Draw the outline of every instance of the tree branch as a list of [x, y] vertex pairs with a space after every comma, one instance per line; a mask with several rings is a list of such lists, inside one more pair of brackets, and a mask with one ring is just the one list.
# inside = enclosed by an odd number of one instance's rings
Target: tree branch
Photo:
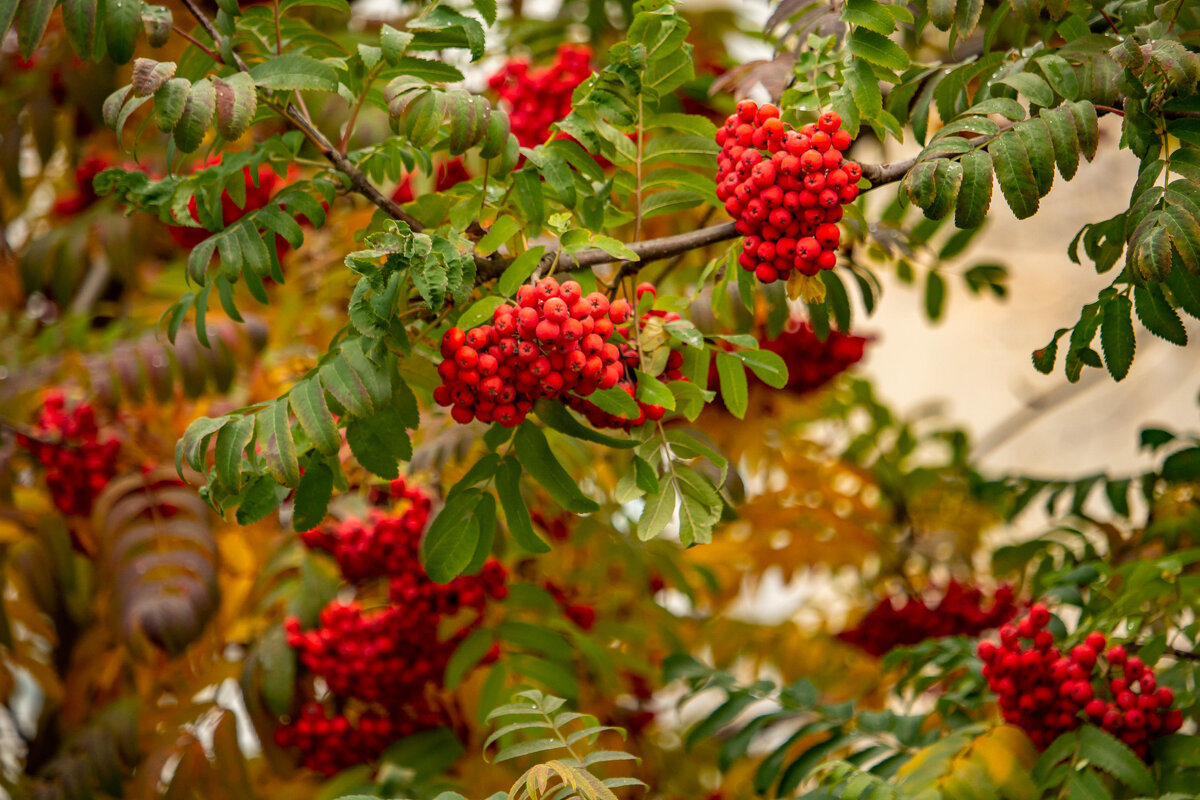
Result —
[[[285, 115], [290, 122], [304, 132], [317, 146], [336, 169], [346, 175], [353, 191], [363, 196], [394, 218], [405, 222], [414, 231], [423, 230], [424, 225], [406, 212], [394, 201], [385, 195], [343, 154], [289, 101], [285, 109]], [[222, 38], [213, 24], [193, 0], [181, 0], [190, 13], [207, 32], [220, 49]], [[233, 51], [233, 58], [238, 69], [245, 73], [250, 69], [237, 53]], [[216, 58], [219, 62], [224, 63], [224, 58]], [[221, 54], [209, 52], [215, 57]]]

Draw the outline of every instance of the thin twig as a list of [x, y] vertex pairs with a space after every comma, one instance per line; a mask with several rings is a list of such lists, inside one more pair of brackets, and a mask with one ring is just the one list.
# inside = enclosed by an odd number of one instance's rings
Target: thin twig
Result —
[[[295, 105], [289, 103], [284, 110], [285, 117], [307, 135], [316, 145], [324, 157], [332, 163], [336, 169], [346, 175], [353, 191], [365, 197], [395, 219], [405, 222], [414, 231], [424, 230], [424, 225], [406, 212], [394, 201], [385, 195], [343, 154], [336, 149], [329, 141]], [[218, 44], [223, 40], [213, 24], [193, 0], [180, 0], [192, 15]], [[249, 68], [237, 53], [233, 52], [233, 58], [238, 69], [247, 72]], [[225, 63], [218, 53], [211, 53], [219, 63]]]
[[206, 45], [202, 43], [183, 29], [177, 26], [173, 26], [173, 31], [191, 44], [199, 49], [214, 60], [220, 62], [221, 58], [218, 54]]

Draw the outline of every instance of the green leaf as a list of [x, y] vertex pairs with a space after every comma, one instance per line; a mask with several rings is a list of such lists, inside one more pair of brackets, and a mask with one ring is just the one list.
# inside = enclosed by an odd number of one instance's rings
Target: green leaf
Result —
[[365, 417], [370, 413], [373, 407], [370, 397], [362, 381], [344, 358], [335, 358], [320, 367], [318, 374], [319, 378], [326, 391], [351, 415], [357, 417]]
[[936, 195], [933, 201], [923, 209], [926, 217], [930, 219], [940, 219], [946, 216], [956, 208], [956, 199], [962, 183], [964, 173], [962, 165], [957, 161], [946, 159], [938, 159], [934, 177], [937, 187]]
[[564, 508], [575, 513], [590, 513], [599, 509], [598, 504], [582, 493], [577, 484], [560, 464], [549, 447], [545, 436], [537, 426], [527, 420], [520, 425], [514, 438], [516, 453], [526, 471], [545, 488], [552, 498]]
[[496, 525], [496, 498], [490, 493], [485, 492], [482, 496], [481, 500], [474, 513], [475, 520], [477, 524], [478, 535], [473, 553], [464, 571], [467, 575], [474, 575], [480, 572], [492, 553], [495, 539]]
[[191, 82], [183, 78], [174, 78], [168, 81], [155, 92], [154, 113], [154, 118], [159, 130], [165, 133], [172, 132], [179, 123], [182, 117], [191, 86]]
[[276, 510], [290, 491], [287, 487], [278, 484], [268, 476], [263, 475], [257, 478], [249, 485], [238, 507], [236, 514], [236, 519], [239, 525], [249, 525], [261, 520]]
[[544, 246], [537, 246], [517, 256], [505, 270], [498, 281], [497, 288], [502, 295], [509, 297], [515, 294], [520, 285], [524, 284], [533, 273], [545, 251]]
[[1054, 149], [1048, 128], [1041, 119], [1032, 119], [1015, 127], [1017, 135], [1025, 146], [1035, 180], [1039, 196], [1045, 196], [1051, 189], [1054, 178]]
[[1187, 344], [1187, 333], [1177, 313], [1170, 305], [1159, 287], [1155, 285], [1144, 287], [1134, 287], [1135, 310], [1139, 319], [1151, 333], [1176, 345], [1183, 346]]
[[287, 398], [281, 398], [256, 414], [256, 438], [262, 449], [263, 457], [271, 474], [277, 482], [286, 486], [296, 486], [300, 480], [299, 467], [295, 445], [292, 438], [288, 414]]
[[214, 456], [214, 467], [218, 481], [233, 494], [240, 492], [242, 487], [242, 474], [243, 452], [253, 436], [255, 428], [255, 418], [250, 416], [232, 418], [217, 434]]
[[581, 440], [594, 442], [616, 449], [629, 449], [637, 446], [639, 442], [633, 439], [621, 439], [601, 433], [580, 423], [560, 402], [552, 400], [539, 400], [536, 406], [535, 412], [541, 421], [551, 428], [565, 434]]
[[476, 302], [463, 312], [456, 325], [464, 330], [469, 330], [493, 319], [495, 310], [505, 303], [505, 297], [489, 295]]
[[883, 109], [883, 100], [878, 78], [868, 64], [860, 60], [852, 62], [852, 67], [843, 71], [843, 78], [862, 117], [866, 119], [873, 119], [879, 116]]
[[935, 322], [941, 318], [945, 304], [945, 282], [938, 271], [930, 270], [927, 274], [924, 297], [926, 314], [930, 320]]
[[778, 389], [785, 388], [789, 379], [788, 368], [782, 357], [771, 351], [754, 349], [735, 351], [730, 353], [751, 369], [758, 378], [768, 385]]
[[216, 127], [219, 134], [228, 141], [232, 142], [238, 139], [248, 130], [257, 110], [257, 93], [250, 77], [245, 72], [237, 72], [232, 75], [214, 80], [216, 95]]
[[727, 409], [736, 417], [743, 419], [748, 406], [748, 386], [744, 368], [741, 362], [733, 354], [723, 351], [716, 351], [716, 363], [722, 399]]
[[459, 685], [466, 676], [483, 658], [491, 648], [495, 640], [495, 633], [489, 628], [478, 628], [473, 631], [456, 647], [445, 668], [443, 683], [447, 690], [452, 690]]
[[332, 496], [333, 484], [333, 473], [326, 461], [319, 459], [312, 459], [296, 489], [293, 511], [293, 528], [297, 531], [308, 531], [318, 526], [324, 518]]
[[1083, 100], [1063, 105], [1069, 105], [1076, 120], [1077, 136], [1080, 146], [1080, 150], [1088, 161], [1092, 161], [1097, 151], [1099, 140], [1098, 120], [1095, 108], [1090, 101]]
[[713, 140], [708, 137], [672, 134], [651, 139], [644, 149], [643, 164], [649, 164], [665, 161], [686, 165], [710, 167], [720, 150]]
[[643, 200], [642, 209], [642, 219], [645, 220], [657, 216], [670, 213], [675, 213], [695, 207], [707, 201], [705, 196], [691, 190], [681, 190], [677, 189], [654, 193], [649, 195]]
[[362, 466], [377, 476], [392, 481], [399, 476], [397, 462], [412, 459], [412, 445], [400, 412], [394, 407], [380, 409], [365, 418], [353, 420], [346, 428], [346, 439], [352, 453]]
[[248, 72], [257, 87], [274, 90], [316, 90], [330, 92], [337, 92], [337, 76], [333, 68], [326, 64], [313, 58], [293, 53], [285, 53], [255, 65]]
[[216, 104], [216, 94], [214, 85], [209, 79], [203, 79], [191, 85], [179, 121], [174, 130], [174, 143], [181, 152], [188, 153], [195, 151], [201, 144], [215, 112]]
[[1077, 100], [1080, 88], [1077, 76], [1074, 70], [1066, 59], [1058, 55], [1048, 54], [1039, 57], [1035, 62], [1046, 77], [1051, 87], [1061, 96], [1068, 100]]
[[[98, 5], [98, 0], [62, 0], [62, 13], [65, 30], [75, 53], [80, 59], [90, 61], [94, 52]], [[8, 27], [4, 20], [4, 13], [0, 9], [0, 39], [2, 39]], [[13, 0], [14, 9], [17, 0]], [[5, 4], [0, 1], [0, 8]]]
[[1127, 295], [1117, 295], [1104, 304], [1101, 332], [1101, 342], [1106, 367], [1115, 380], [1120, 381], [1127, 375], [1134, 357], [1135, 345], [1135, 337], [1132, 322], [1132, 302]]
[[496, 0], [472, 0], [472, 4], [479, 13], [486, 23], [490, 26], [496, 24], [498, 10]]
[[1079, 144], [1074, 115], [1070, 108], [1065, 104], [1054, 109], [1044, 109], [1040, 115], [1050, 134], [1055, 159], [1060, 173], [1065, 180], [1070, 180], [1076, 174], [1079, 161]]
[[1089, 761], [1098, 768], [1105, 771], [1139, 794], [1144, 795], [1157, 794], [1155, 781], [1151, 773], [1142, 760], [1123, 743], [1106, 732], [1089, 725], [1081, 729], [1078, 757]]
[[625, 391], [617, 386], [607, 389], [597, 390], [585, 398], [605, 412], [627, 419], [634, 419], [639, 415], [640, 410], [635, 400]]
[[674, 517], [675, 513], [677, 495], [672, 483], [664, 480], [660, 485], [660, 491], [646, 497], [641, 516], [638, 522], [637, 533], [640, 540], [647, 541], [656, 537]]
[[990, 204], [993, 183], [992, 164], [991, 158], [985, 151], [975, 150], [963, 156], [960, 162], [963, 169], [963, 178], [956, 200], [955, 225], [962, 229], [976, 228], [984, 221]]
[[498, 249], [520, 230], [520, 224], [514, 217], [503, 215], [495, 221], [487, 234], [478, 241], [476, 248], [477, 253], [484, 256], [489, 255]]
[[406, 31], [400, 31], [385, 23], [381, 26], [380, 35], [380, 47], [384, 58], [390, 65], [395, 66], [400, 58], [402, 57], [414, 38], [413, 34]]
[[[960, 39], [965, 39], [974, 31], [978, 24], [984, 5], [983, 0], [957, 0], [955, 18], [955, 24]], [[1005, 12], [998, 7], [993, 13], [1002, 16]]]
[[854, 56], [891, 70], [902, 71], [909, 67], [910, 61], [907, 52], [897, 44], [882, 34], [872, 31], [859, 28], [853, 31], [849, 37], [849, 49]]
[[1167, 277], [1167, 285], [1170, 289], [1172, 297], [1179, 308], [1194, 318], [1200, 319], [1200, 281], [1196, 277], [1181, 270], [1173, 270]]
[[531, 166], [514, 173], [512, 186], [516, 201], [516, 206], [532, 230], [540, 229], [545, 219], [545, 204], [541, 181], [539, 173]]
[[1026, 109], [1014, 99], [1002, 97], [997, 97], [985, 100], [967, 109], [963, 115], [982, 115], [999, 114], [1013, 121], [1023, 120], [1026, 116]]
[[429, 578], [436, 583], [445, 584], [462, 574], [474, 554], [480, 533], [478, 520], [474, 513], [482, 498], [482, 494], [476, 489], [468, 490], [448, 496], [446, 504], [430, 526], [421, 546], [421, 559]]
[[667, 410], [675, 410], [675, 396], [662, 381], [639, 370], [635, 370], [635, 376], [636, 396], [638, 400], [649, 405], [656, 405], [661, 406]]
[[[19, 0], [0, 0], [0, 40], [4, 39], [11, 27], [16, 15]], [[90, 49], [83, 57], [90, 59], [91, 54]]]
[[544, 553], [550, 550], [549, 545], [536, 534], [532, 527], [530, 516], [520, 491], [521, 465], [513, 456], [506, 456], [500, 463], [495, 476], [496, 491], [504, 511], [510, 535], [519, 546], [532, 553]]
[[1054, 102], [1054, 95], [1049, 85], [1042, 77], [1030, 72], [1019, 72], [1000, 79], [997, 83], [1007, 85], [1015, 89], [1036, 105], [1049, 108]]
[[1036, 370], [1044, 374], [1049, 374], [1053, 371], [1053, 367], [1056, 359], [1058, 343], [1059, 338], [1071, 329], [1064, 328], [1058, 330], [1050, 342], [1044, 347], [1032, 353], [1032, 360]]
[[105, 0], [104, 19], [108, 57], [116, 64], [125, 64], [132, 58], [138, 36], [143, 27], [141, 19], [142, 0]]
[[300, 425], [318, 450], [323, 454], [332, 456], [337, 454], [341, 445], [341, 438], [338, 433], [336, 424], [327, 406], [323, 391], [316, 379], [303, 380], [289, 391], [290, 405]]
[[[847, 0], [842, 13], [843, 22], [885, 35], [892, 33], [895, 29], [895, 20], [884, 5], [874, 0]], [[953, 14], [953, 0], [935, 0], [943, 6], [948, 5]], [[943, 27], [935, 19], [935, 25], [945, 31], [949, 26]], [[934, 12], [933, 7], [935, 3], [931, 3], [930, 13], [932, 18]]]
[[163, 46], [169, 41], [173, 28], [173, 16], [171, 10], [165, 6], [153, 5], [143, 3], [141, 17], [147, 40], [151, 47], [158, 48]]
[[593, 235], [590, 241], [591, 245], [596, 248], [602, 250], [615, 258], [628, 261], [636, 261], [641, 260], [639, 256], [622, 242], [612, 237], [601, 235]]
[[1013, 131], [1009, 130], [987, 145], [995, 167], [996, 175], [1006, 200], [1018, 219], [1026, 219], [1037, 212], [1039, 203], [1035, 178], [1024, 143]]

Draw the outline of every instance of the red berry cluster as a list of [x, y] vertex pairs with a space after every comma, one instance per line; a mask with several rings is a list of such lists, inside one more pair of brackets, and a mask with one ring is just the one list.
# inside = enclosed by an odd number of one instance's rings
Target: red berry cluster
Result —
[[[436, 162], [434, 188], [434, 192], [444, 192], [461, 182], [470, 180], [471, 176], [466, 168], [465, 163], [460, 156], [447, 159], [442, 159]], [[410, 172], [403, 177], [391, 196], [394, 201], [403, 204], [415, 201], [415, 194], [413, 188], [413, 176]]]
[[511, 59], [497, 72], [488, 79], [488, 86], [508, 107], [511, 131], [523, 147], [536, 147], [548, 139], [551, 125], [565, 118], [572, 110], [571, 102], [573, 91], [592, 74], [591, 64], [592, 50], [589, 46], [564, 43], [559, 46], [555, 61], [547, 67], [532, 68], [528, 61], [521, 59]]
[[1016, 610], [1011, 587], [1001, 586], [987, 602], [979, 588], [964, 586], [956, 581], [950, 581], [940, 601], [931, 607], [923, 598], [910, 596], [898, 609], [889, 598], [881, 601], [853, 628], [838, 634], [839, 639], [855, 646], [876, 657], [881, 657], [896, 647], [913, 645], [927, 639], [958, 635], [975, 636], [1005, 623], [1015, 616]]
[[[636, 384], [626, 371], [616, 385], [634, 399], [640, 411], [633, 417], [622, 416], [605, 411], [583, 397], [571, 396], [564, 397], [564, 403], [584, 415], [594, 427], [626, 430], [662, 419], [665, 414], [665, 407], [646, 403], [636, 398]], [[616, 333], [627, 341], [618, 343], [621, 360], [631, 368], [637, 367], [639, 360], [638, 352], [628, 341], [633, 333], [626, 324], [616, 327]], [[686, 380], [681, 371], [683, 356], [679, 350], [671, 350], [660, 379], [665, 381]], [[680, 320], [681, 315], [652, 308], [641, 316], [641, 324], [651, 318], [660, 318], [665, 323]], [[654, 297], [655, 289], [650, 283], [641, 283], [636, 290], [636, 296], [639, 301], [646, 293]]]
[[121, 445], [114, 437], [101, 442], [93, 408], [83, 401], [67, 411], [63, 393], [55, 390], [47, 393], [31, 435], [18, 434], [18, 444], [27, 449], [46, 469], [45, 479], [55, 506], [66, 515], [86, 515], [90, 513], [94, 501], [116, 472], [116, 457]]
[[[446, 723], [444, 715], [429, 704], [428, 690], [440, 686], [448, 660], [462, 640], [479, 625], [488, 599], [501, 599], [507, 595], [507, 571], [491, 558], [478, 575], [462, 576], [443, 586], [430, 581], [419, 561], [419, 546], [431, 505], [427, 494], [400, 481], [392, 482], [391, 495], [410, 502], [402, 513], [374, 513], [367, 522], [349, 522], [301, 535], [307, 545], [332, 552], [347, 578], [354, 583], [381, 576], [388, 579], [388, 604], [368, 611], [359, 601], [333, 601], [321, 611], [317, 628], [305, 631], [296, 617], [285, 619], [286, 642], [297, 651], [300, 665], [323, 680], [338, 707], [338, 713], [328, 718], [320, 707], [277, 729], [276, 740], [281, 746], [299, 748], [304, 765], [328, 775], [352, 764], [373, 760], [393, 740], [414, 731]], [[473, 613], [473, 620], [446, 639], [442, 634], [443, 622], [465, 611]]]
[[805, 393], [819, 388], [862, 359], [868, 339], [831, 330], [823, 342], [818, 338], [808, 322], [792, 319], [786, 325], [783, 333], [774, 339], [767, 339], [764, 335], [760, 337], [760, 348], [776, 353], [784, 360], [788, 368], [789, 379], [787, 389], [799, 393]]
[[[1119, 645], [1104, 650], [1106, 642], [1104, 635], [1094, 631], [1066, 654], [1058, 651], [1053, 633], [1045, 628], [1052, 617], [1046, 606], [1037, 602], [1018, 624], [1001, 627], [999, 645], [986, 641], [979, 643], [978, 654], [984, 662], [983, 673], [992, 691], [997, 694], [1005, 721], [1022, 727], [1039, 749], [1044, 749], [1061, 734], [1075, 729], [1088, 720], [1125, 742], [1144, 760], [1148, 755], [1151, 739], [1178, 731], [1182, 724], [1182, 711], [1170, 708], [1175, 696], [1169, 687], [1158, 687], [1154, 671]], [[1095, 674], [1102, 660], [1107, 664], [1107, 676]], [[1092, 683], [1098, 678], [1099, 691]], [[1022, 647], [1021, 640], [1032, 643]]]
[[832, 111], [822, 114], [817, 123], [806, 124], [798, 133], [780, 120], [780, 110], [772, 104], [759, 105], [743, 100], [715, 136], [722, 148], [716, 173], [717, 195], [745, 238], [739, 264], [766, 283], [788, 279], [793, 269], [810, 276], [836, 265], [843, 205], [856, 199], [862, 171], [857, 163], [843, 160], [842, 152], [853, 143], [848, 131], [842, 130], [840, 117]]
[[542, 585], [553, 598], [567, 618], [581, 629], [585, 631], [590, 631], [594, 625], [596, 617], [595, 606], [574, 602], [566, 590], [551, 580], [546, 580]]
[[357, 518], [349, 518], [336, 524], [319, 527], [299, 534], [301, 539], [309, 549], [321, 549], [333, 555], [344, 577], [354, 583], [381, 576], [401, 574], [411, 565], [413, 540], [418, 540], [430, 517], [431, 501], [428, 495], [418, 487], [409, 487], [403, 477], [392, 482], [389, 493], [392, 498], [407, 500], [410, 504], [403, 512], [386, 514], [377, 510], [372, 512], [367, 521]]
[[621, 298], [611, 302], [599, 291], [583, 297], [580, 285], [574, 281], [559, 282], [551, 276], [519, 288], [515, 305], [503, 304], [494, 311], [493, 322], [465, 331], [454, 326], [444, 334], [441, 344], [442, 362], [437, 369], [444, 383], [433, 392], [436, 403], [452, 408], [451, 415], [460, 424], [475, 419], [511, 427], [520, 424], [539, 398], [563, 398], [566, 403], [574, 402], [571, 393], [580, 397], [627, 382], [625, 366], [637, 364], [637, 350], [623, 341], [608, 341], [633, 311], [629, 302]]
[[358, 715], [356, 723], [344, 714], [336, 713], [329, 717], [321, 704], [313, 702], [305, 705], [298, 719], [276, 729], [274, 736], [276, 744], [286, 749], [295, 748], [304, 753], [305, 766], [328, 777], [352, 766], [377, 760], [391, 743], [406, 736], [441, 726], [446, 721], [443, 713], [427, 705], [407, 716], [381, 714], [370, 710]]

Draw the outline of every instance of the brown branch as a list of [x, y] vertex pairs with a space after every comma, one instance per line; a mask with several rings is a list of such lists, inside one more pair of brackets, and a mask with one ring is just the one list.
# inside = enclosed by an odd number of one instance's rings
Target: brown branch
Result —
[[[346, 175], [353, 191], [363, 196], [394, 218], [405, 222], [414, 231], [423, 230], [424, 225], [403, 210], [398, 204], [375, 187], [361, 171], [324, 136], [293, 104], [289, 103], [285, 109], [285, 116], [314, 142], [324, 157], [332, 163], [336, 169]], [[193, 0], [180, 0], [218, 46], [223, 40], [213, 24]], [[245, 73], [250, 69], [237, 53], [233, 51], [233, 58], [238, 69]], [[219, 63], [224, 63], [224, 58], [217, 57]], [[209, 55], [219, 56], [218, 52]]]

